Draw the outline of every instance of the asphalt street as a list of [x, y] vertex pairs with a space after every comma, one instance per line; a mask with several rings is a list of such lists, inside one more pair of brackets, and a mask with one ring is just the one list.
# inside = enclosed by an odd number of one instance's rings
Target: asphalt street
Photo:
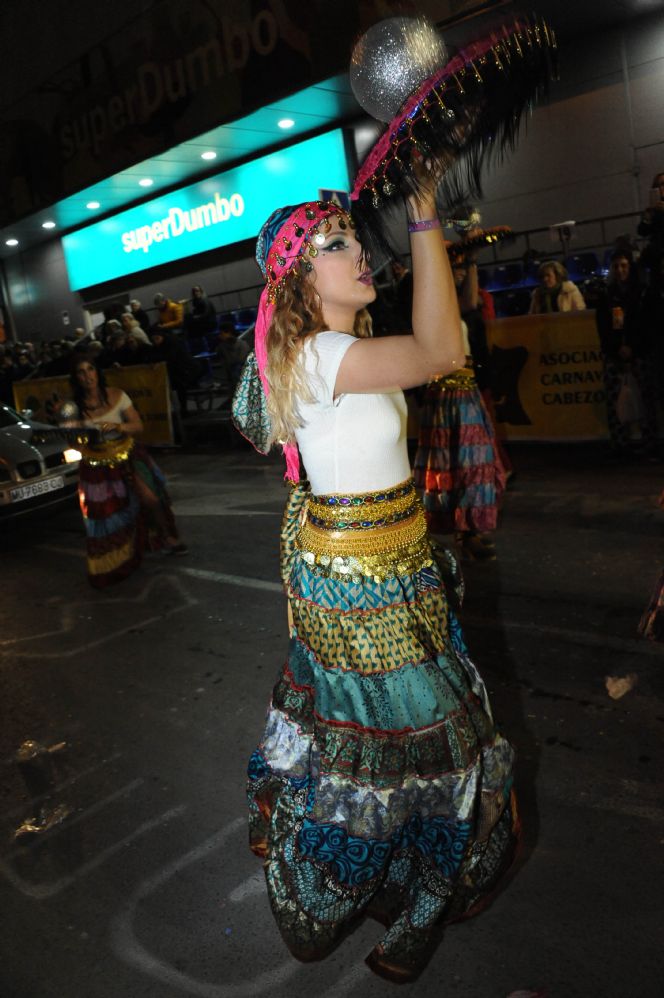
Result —
[[[417, 983], [398, 987], [373, 976], [362, 961], [384, 930], [368, 919], [323, 963], [303, 965], [289, 957], [271, 917], [260, 863], [247, 849], [244, 785], [245, 764], [260, 734], [271, 688], [287, 649], [286, 611], [278, 576], [278, 528], [285, 497], [281, 463], [222, 439], [157, 458], [168, 476], [176, 514], [191, 551], [185, 558], [150, 557], [132, 578], [100, 594], [86, 583], [82, 525], [75, 505], [37, 521], [1, 529], [2, 599], [0, 606], [0, 995], [4, 998], [268, 998], [315, 994], [320, 998], [376, 998], [390, 992], [427, 998], [503, 998], [522, 990], [557, 998], [657, 998], [661, 995], [663, 818], [664, 648], [636, 638], [636, 625], [664, 560], [663, 515], [655, 503], [664, 483], [664, 465], [614, 465], [594, 448], [515, 447], [516, 479], [505, 500], [495, 563], [464, 563], [467, 594], [462, 620], [473, 657], [487, 681], [499, 725], [516, 746], [524, 839], [520, 860], [504, 890], [481, 916], [447, 928], [439, 949]], [[47, 834], [15, 836], [17, 828], [40, 815], [63, 818]], [[637, 684], [617, 700], [609, 696], [605, 678], [635, 675]], [[29, 764], [16, 757], [26, 739], [53, 750]]]

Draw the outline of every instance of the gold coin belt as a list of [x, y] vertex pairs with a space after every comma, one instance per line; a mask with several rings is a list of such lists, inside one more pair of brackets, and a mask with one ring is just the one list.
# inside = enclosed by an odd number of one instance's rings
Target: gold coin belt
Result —
[[443, 389], [453, 390], [455, 389], [468, 390], [476, 386], [476, 380], [473, 371], [469, 368], [464, 368], [446, 375], [434, 378], [431, 383]]
[[337, 494], [309, 497], [307, 519], [311, 524], [328, 530], [343, 531], [358, 531], [374, 529], [403, 521], [414, 515], [418, 508], [418, 501], [413, 481], [409, 480], [385, 491], [356, 494]]
[[[306, 519], [296, 538], [296, 546], [301, 552], [304, 561], [326, 576], [360, 582], [363, 577], [370, 577], [377, 581], [399, 574], [410, 574], [433, 562], [423, 513], [411, 480], [385, 492], [340, 496], [316, 496], [309, 500]], [[349, 512], [355, 513], [356, 519], [348, 517]], [[364, 499], [356, 504], [353, 499]]]
[[134, 440], [129, 436], [123, 436], [120, 440], [105, 441], [93, 447], [88, 446], [81, 449], [82, 457], [90, 467], [114, 467], [128, 461], [134, 446]]

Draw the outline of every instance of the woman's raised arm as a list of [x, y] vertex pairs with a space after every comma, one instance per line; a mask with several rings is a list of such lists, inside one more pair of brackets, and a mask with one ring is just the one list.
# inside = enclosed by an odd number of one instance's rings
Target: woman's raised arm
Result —
[[[435, 204], [433, 182], [420, 201], [413, 197], [407, 203], [411, 247], [413, 280], [412, 335], [358, 340], [346, 353], [341, 363], [335, 385], [335, 394], [388, 391], [398, 388], [409, 388], [427, 383], [436, 375], [444, 375], [466, 363], [456, 291]], [[431, 226], [420, 224], [432, 222]]]

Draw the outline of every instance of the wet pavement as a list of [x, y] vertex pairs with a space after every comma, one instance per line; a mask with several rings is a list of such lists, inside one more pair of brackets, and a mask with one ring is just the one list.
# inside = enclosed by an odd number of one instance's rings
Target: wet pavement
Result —
[[[5, 532], [0, 544], [4, 596], [0, 608], [0, 908], [0, 994], [5, 998], [232, 998], [316, 993], [321, 998], [376, 998], [398, 988], [373, 976], [362, 961], [383, 931], [368, 919], [322, 964], [300, 965], [287, 954], [270, 915], [260, 864], [246, 848], [244, 769], [262, 726], [271, 687], [286, 651], [287, 627], [278, 574], [278, 527], [285, 496], [280, 464], [222, 440], [158, 459], [169, 476], [176, 513], [191, 553], [185, 558], [150, 557], [135, 576], [103, 594], [92, 591], [85, 580], [81, 525], [76, 507]], [[421, 998], [504, 998], [516, 991], [543, 992], [550, 998], [652, 998], [661, 995], [663, 818], [664, 649], [636, 638], [636, 625], [664, 559], [663, 514], [655, 504], [664, 482], [664, 465], [613, 465], [595, 449], [532, 446], [514, 449], [517, 477], [506, 498], [495, 563], [464, 563], [468, 594], [462, 619], [471, 651], [487, 682], [498, 721], [519, 750], [518, 788], [524, 824], [523, 855], [509, 883], [487, 912], [450, 928], [420, 981], [397, 990]], [[636, 674], [637, 684], [618, 700], [608, 696], [605, 677]]]

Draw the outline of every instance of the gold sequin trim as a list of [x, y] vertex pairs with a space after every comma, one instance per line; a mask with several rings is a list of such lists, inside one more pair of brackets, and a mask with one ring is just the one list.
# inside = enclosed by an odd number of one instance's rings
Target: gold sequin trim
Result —
[[476, 381], [474, 373], [471, 368], [463, 368], [448, 375], [436, 377], [432, 379], [432, 383], [443, 389], [457, 389], [468, 390], [476, 387]]
[[309, 500], [310, 504], [315, 507], [324, 506], [363, 506], [395, 500], [409, 493], [415, 493], [414, 480], [410, 478], [396, 485], [382, 490], [360, 493], [337, 493], [322, 495], [312, 495]]
[[109, 467], [114, 467], [129, 460], [134, 444], [133, 438], [123, 435], [119, 440], [108, 440], [93, 446], [86, 446], [81, 448], [82, 457], [89, 466], [94, 467], [100, 466]]
[[424, 516], [419, 504], [415, 513], [408, 519], [393, 525], [362, 531], [347, 531], [327, 530], [305, 521], [296, 538], [296, 545], [306, 563], [315, 567], [327, 577], [360, 581], [362, 577], [369, 577], [381, 581], [396, 574], [409, 574], [433, 563]]
[[369, 529], [380, 528], [403, 521], [414, 515], [417, 509], [418, 499], [413, 480], [409, 479], [399, 484], [378, 492], [343, 494], [344, 493], [310, 496], [308, 503], [308, 518], [310, 523], [328, 530], [365, 531]]

